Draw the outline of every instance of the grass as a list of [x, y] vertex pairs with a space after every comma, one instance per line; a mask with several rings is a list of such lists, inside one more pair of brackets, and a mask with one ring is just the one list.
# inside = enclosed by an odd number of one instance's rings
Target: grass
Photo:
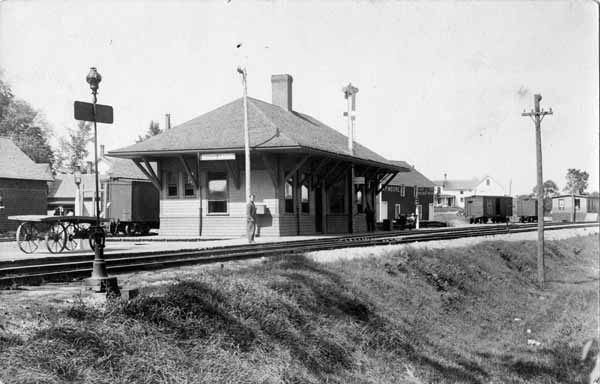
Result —
[[[65, 308], [48, 304], [43, 310], [44, 322], [22, 334], [4, 329], [0, 320], [0, 381], [7, 383], [387, 383], [584, 383], [593, 365], [591, 356], [582, 362], [580, 353], [586, 341], [598, 335], [598, 236], [588, 236], [547, 243], [547, 289], [536, 288], [535, 242], [486, 242], [472, 247], [437, 250], [401, 248], [380, 257], [320, 264], [303, 257], [283, 257], [239, 268], [209, 269], [171, 284], [144, 289], [138, 298], [97, 309], [79, 298]], [[527, 345], [528, 338], [543, 343], [539, 347]], [[592, 346], [592, 356], [598, 353], [598, 342]]]

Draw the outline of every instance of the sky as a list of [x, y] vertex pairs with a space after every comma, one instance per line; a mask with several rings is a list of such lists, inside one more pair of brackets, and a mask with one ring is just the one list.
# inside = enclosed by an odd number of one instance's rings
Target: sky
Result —
[[542, 94], [541, 107], [555, 111], [542, 122], [544, 180], [552, 179], [563, 189], [567, 168], [580, 168], [590, 173], [590, 190], [599, 190], [599, 61], [598, 4], [588, 1], [242, 1], [41, 1], [0, 0], [0, 70], [16, 95], [27, 101], [43, 114], [55, 132], [54, 142], [75, 126], [72, 107], [75, 100], [92, 101], [85, 78], [91, 66], [97, 67], [102, 76], [97, 102], [114, 106], [114, 125], [99, 125], [99, 142], [109, 150], [127, 146], [146, 131], [151, 119], [164, 126], [164, 113], [170, 113], [175, 126], [242, 96], [238, 64], [248, 68], [248, 96], [271, 102], [270, 75], [285, 73], [293, 75], [293, 109], [310, 115], [346, 134], [342, 87], [350, 82], [358, 88], [356, 129], [357, 141], [389, 159], [408, 161], [430, 179], [464, 179], [489, 175], [512, 194], [529, 193], [536, 182], [535, 131], [533, 122], [520, 114], [533, 107], [533, 94]]

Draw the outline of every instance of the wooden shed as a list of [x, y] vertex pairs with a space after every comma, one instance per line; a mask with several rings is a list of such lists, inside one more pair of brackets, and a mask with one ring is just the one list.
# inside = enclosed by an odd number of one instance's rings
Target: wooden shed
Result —
[[6, 218], [13, 215], [46, 214], [48, 191], [47, 182], [53, 179], [52, 175], [49, 171], [48, 164], [39, 164], [34, 162], [9, 139], [4, 137], [0, 137], [0, 233], [16, 229], [19, 223], [15, 221], [10, 221]]

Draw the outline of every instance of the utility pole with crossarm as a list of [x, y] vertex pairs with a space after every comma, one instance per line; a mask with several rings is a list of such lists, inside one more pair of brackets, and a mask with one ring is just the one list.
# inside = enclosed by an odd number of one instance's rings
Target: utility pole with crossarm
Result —
[[544, 273], [544, 212], [542, 162], [541, 131], [541, 122], [546, 115], [553, 115], [552, 107], [547, 112], [540, 108], [540, 102], [543, 97], [539, 94], [534, 95], [534, 96], [534, 109], [529, 112], [523, 111], [522, 116], [528, 116], [535, 122], [536, 138], [536, 151], [537, 173], [538, 227], [537, 265], [538, 281], [540, 288], [544, 288], [544, 282], [545, 278]]

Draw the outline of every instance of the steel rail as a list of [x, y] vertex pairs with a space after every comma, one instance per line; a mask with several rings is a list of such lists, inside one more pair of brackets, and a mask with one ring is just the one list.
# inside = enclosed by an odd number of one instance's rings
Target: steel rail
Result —
[[[238, 245], [199, 249], [193, 249], [170, 251], [153, 251], [134, 254], [106, 254], [108, 273], [115, 274], [144, 270], [167, 268], [195, 264], [203, 264], [282, 255], [287, 255], [324, 250], [409, 243], [515, 233], [535, 231], [537, 225], [526, 225], [508, 226], [504, 225], [441, 229], [422, 231], [409, 231], [353, 235], [303, 240], [299, 240], [246, 245]], [[10, 287], [25, 283], [39, 283], [47, 281], [67, 281], [88, 276], [92, 270], [92, 255], [76, 255], [78, 256], [37, 259], [30, 259], [12, 262], [0, 262], [0, 287]], [[598, 227], [598, 222], [588, 223], [564, 224], [558, 223], [547, 226], [545, 230], [555, 230], [569, 228]]]

